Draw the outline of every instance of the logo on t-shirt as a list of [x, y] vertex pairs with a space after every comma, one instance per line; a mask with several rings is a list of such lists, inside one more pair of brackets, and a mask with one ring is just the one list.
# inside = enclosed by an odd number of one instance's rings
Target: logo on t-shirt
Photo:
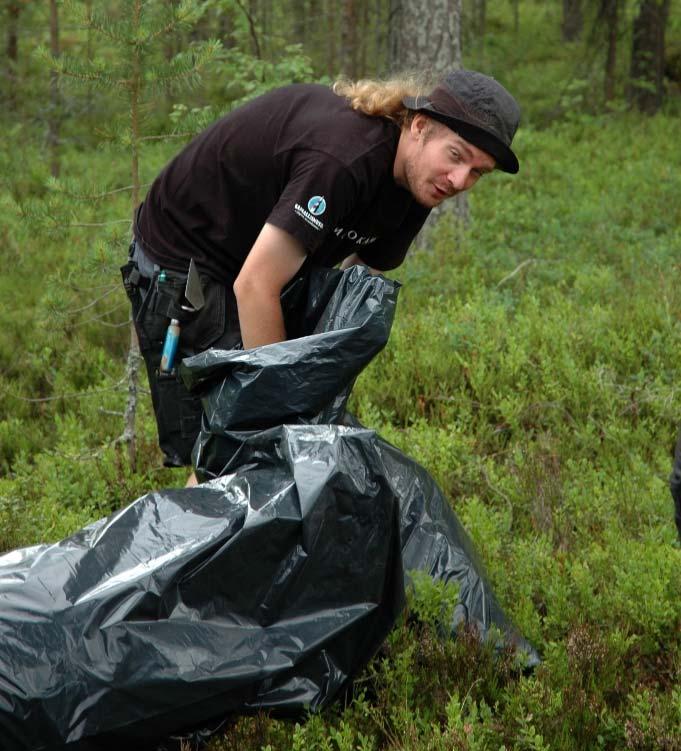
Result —
[[307, 206], [308, 211], [314, 216], [319, 216], [323, 214], [326, 209], [326, 202], [324, 197], [317, 195], [309, 199]]
[[294, 204], [294, 212], [316, 230], [320, 231], [324, 229], [324, 224], [318, 217], [324, 213], [326, 209], [326, 202], [324, 197], [318, 195], [310, 198], [307, 203], [307, 209], [297, 203]]

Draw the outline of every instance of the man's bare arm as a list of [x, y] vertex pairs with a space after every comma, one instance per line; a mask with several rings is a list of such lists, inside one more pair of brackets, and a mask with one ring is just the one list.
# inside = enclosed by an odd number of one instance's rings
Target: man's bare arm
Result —
[[345, 270], [353, 265], [361, 265], [366, 266], [372, 275], [378, 275], [382, 273], [381, 271], [373, 268], [369, 266], [361, 259], [357, 253], [352, 253], [343, 260], [340, 266], [341, 270]]
[[285, 340], [286, 334], [280, 300], [280, 295], [283, 288], [301, 267], [306, 257], [304, 249], [296, 239], [285, 231], [271, 224], [265, 224], [247, 257], [233, 287], [237, 302], [240, 325], [244, 348], [250, 348]]

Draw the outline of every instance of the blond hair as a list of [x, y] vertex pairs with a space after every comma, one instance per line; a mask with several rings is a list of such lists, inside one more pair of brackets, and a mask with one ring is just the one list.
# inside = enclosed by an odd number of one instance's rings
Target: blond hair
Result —
[[433, 87], [423, 74], [406, 74], [382, 81], [366, 79], [360, 80], [354, 82], [346, 79], [339, 79], [332, 87], [335, 93], [346, 98], [353, 109], [368, 115], [385, 117], [394, 121], [401, 126], [407, 122], [410, 112], [404, 105], [402, 101], [405, 96], [423, 96]]

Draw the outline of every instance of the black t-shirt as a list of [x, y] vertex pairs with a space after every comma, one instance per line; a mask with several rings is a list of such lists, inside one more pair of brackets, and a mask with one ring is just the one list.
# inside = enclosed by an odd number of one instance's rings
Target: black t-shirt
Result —
[[296, 237], [316, 264], [331, 267], [355, 251], [370, 266], [384, 271], [400, 265], [410, 244], [428, 215], [428, 210], [415, 202], [410, 193], [394, 183], [393, 165], [400, 133], [398, 126], [385, 118], [368, 116], [352, 110], [347, 101], [321, 85], [293, 85], [269, 92], [223, 117], [190, 142], [158, 175], [136, 217], [135, 236], [149, 256], [162, 267], [185, 271], [192, 256], [200, 270], [221, 281], [234, 280], [266, 221]]

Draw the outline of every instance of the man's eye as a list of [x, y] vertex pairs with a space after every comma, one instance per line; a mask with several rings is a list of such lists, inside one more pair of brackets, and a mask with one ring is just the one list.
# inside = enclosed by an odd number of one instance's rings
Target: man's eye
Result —
[[452, 149], [451, 151], [450, 149], [450, 154], [454, 159], [458, 161], [460, 159], [460, 155], [457, 151]]

